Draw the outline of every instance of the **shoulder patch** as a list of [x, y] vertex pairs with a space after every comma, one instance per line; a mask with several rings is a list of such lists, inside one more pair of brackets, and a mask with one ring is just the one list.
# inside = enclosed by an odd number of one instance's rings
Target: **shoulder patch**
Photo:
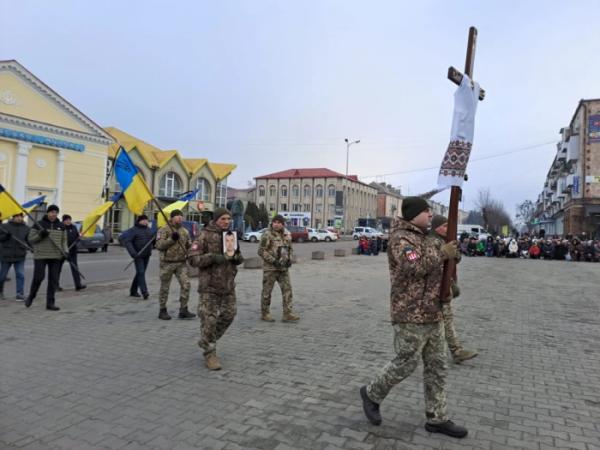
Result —
[[420, 259], [420, 255], [409, 245], [405, 245], [402, 251], [403, 251], [404, 255], [409, 262], [414, 262]]

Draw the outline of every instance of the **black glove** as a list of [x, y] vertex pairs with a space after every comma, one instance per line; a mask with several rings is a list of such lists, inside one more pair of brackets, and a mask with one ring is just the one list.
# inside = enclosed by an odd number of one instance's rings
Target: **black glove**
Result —
[[173, 232], [171, 236], [172, 240], [177, 241], [179, 240], [180, 236], [178, 232]]
[[218, 265], [223, 264], [227, 262], [227, 260], [224, 255], [220, 254], [213, 254], [212, 257], [212, 263]]
[[292, 261], [293, 260], [289, 259], [285, 261], [284, 266], [286, 268], [290, 268], [292, 265]]
[[278, 259], [277, 259], [273, 262], [273, 266], [278, 269], [282, 269], [283, 267], [283, 266], [280, 260]]
[[235, 265], [240, 265], [243, 261], [243, 257], [240, 252], [236, 252], [232, 258], [232, 263]]
[[49, 231], [46, 229], [41, 229], [39, 232], [39, 237], [40, 235], [41, 239], [47, 238], [49, 235]]

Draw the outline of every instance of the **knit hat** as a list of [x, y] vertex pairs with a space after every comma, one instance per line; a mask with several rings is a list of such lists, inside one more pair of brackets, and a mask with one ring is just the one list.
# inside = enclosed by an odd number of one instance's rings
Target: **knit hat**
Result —
[[213, 220], [216, 221], [221, 217], [224, 215], [230, 215], [231, 217], [231, 213], [228, 209], [224, 208], [216, 208], [213, 214]]
[[447, 224], [448, 220], [445, 216], [439, 215], [435, 215], [432, 220], [431, 225], [431, 230], [435, 231], [436, 229], [442, 225]]
[[176, 209], [170, 212], [170, 218], [173, 218], [177, 216], [183, 216], [182, 210]]
[[278, 214], [273, 217], [272, 222], [278, 221], [279, 222], [283, 224], [287, 223], [285, 217], [280, 214]]
[[56, 205], [53, 204], [48, 206], [46, 212], [56, 211], [58, 214], [59, 210], [59, 207]]
[[72, 220], [72, 217], [70, 216], [71, 215], [65, 214], [63, 215], [61, 220], [64, 222], [66, 220]]
[[138, 216], [136, 220], [136, 223], [139, 223], [144, 220], [148, 220], [148, 216], [143, 214], [139, 216]]
[[421, 213], [426, 210], [430, 208], [430, 207], [426, 200], [420, 197], [407, 197], [402, 200], [402, 216], [406, 221], [410, 221], [416, 217]]

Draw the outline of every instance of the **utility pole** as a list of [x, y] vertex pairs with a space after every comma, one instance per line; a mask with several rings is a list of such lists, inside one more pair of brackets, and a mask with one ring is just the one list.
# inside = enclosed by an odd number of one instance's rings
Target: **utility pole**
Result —
[[[349, 158], [349, 150], [351, 145], [360, 143], [360, 140], [353, 141], [349, 141], [349, 139], [345, 137], [345, 141], [347, 148], [346, 169], [345, 173], [346, 179], [346, 183], [348, 183]], [[344, 233], [347, 229], [347, 220], [348, 216], [347, 211], [347, 206], [348, 204], [347, 199], [350, 189], [347, 187], [343, 200], [344, 202], [343, 221]]]

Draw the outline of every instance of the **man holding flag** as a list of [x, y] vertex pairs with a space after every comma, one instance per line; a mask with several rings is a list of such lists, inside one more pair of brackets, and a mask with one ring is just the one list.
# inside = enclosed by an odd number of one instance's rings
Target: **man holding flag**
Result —
[[[77, 247], [77, 242], [80, 238], [80, 234], [76, 227], [72, 222], [72, 217], [65, 213], [62, 217], [62, 221], [65, 227], [65, 231], [67, 236], [68, 253], [75, 290], [78, 291], [85, 289], [86, 285], [82, 284], [77, 261], [78, 252]], [[60, 287], [60, 274], [62, 271], [63, 264], [61, 264], [61, 268], [59, 272], [59, 286], [58, 290], [63, 290]]]
[[8, 223], [0, 225], [0, 258], [1, 262], [0, 277], [0, 299], [4, 299], [3, 290], [4, 284], [11, 266], [15, 267], [14, 268], [16, 279], [16, 301], [24, 301], [24, 268], [27, 250], [29, 247], [26, 242], [29, 231], [29, 227], [24, 222], [24, 218], [22, 213], [17, 213]]
[[148, 226], [148, 218], [145, 214], [137, 217], [135, 226], [125, 231], [121, 236], [121, 241], [125, 246], [129, 254], [134, 260], [136, 273], [130, 288], [130, 296], [135, 297], [140, 297], [140, 291], [145, 301], [149, 296], [145, 275], [152, 251], [152, 242], [156, 238], [153, 232]]

